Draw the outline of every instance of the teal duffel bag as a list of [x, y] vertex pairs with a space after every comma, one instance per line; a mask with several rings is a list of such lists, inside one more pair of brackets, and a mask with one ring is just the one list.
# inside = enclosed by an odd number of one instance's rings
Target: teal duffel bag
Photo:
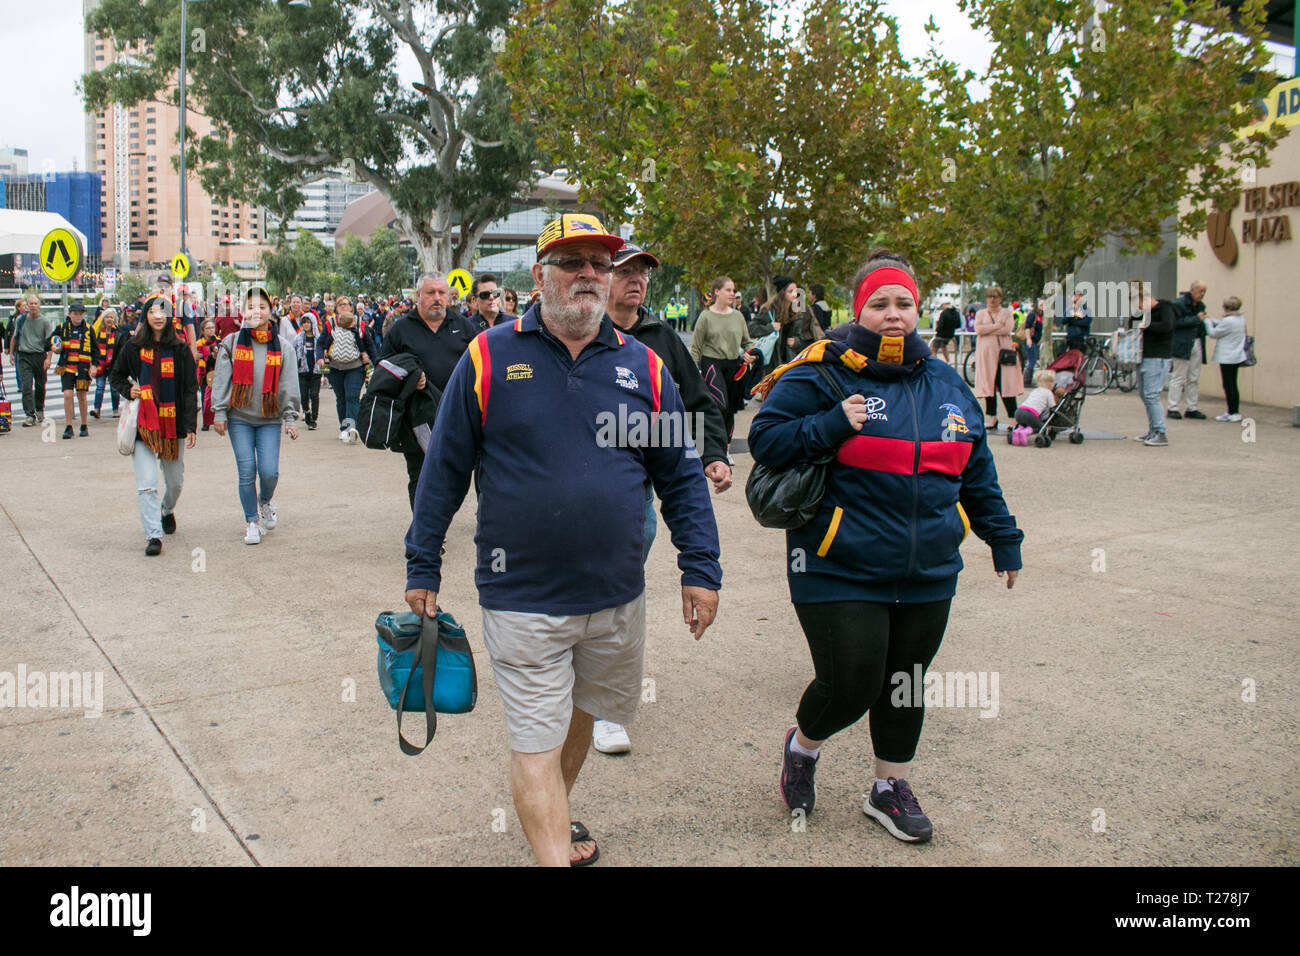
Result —
[[[435, 619], [410, 613], [385, 611], [376, 618], [379, 683], [390, 705], [397, 713], [399, 744], [404, 754], [419, 755], [436, 735], [437, 713], [458, 714], [471, 712], [477, 700], [477, 679], [474, 661], [464, 630], [449, 613], [440, 610]], [[417, 748], [401, 735], [403, 711], [423, 711], [426, 716], [426, 742]]]

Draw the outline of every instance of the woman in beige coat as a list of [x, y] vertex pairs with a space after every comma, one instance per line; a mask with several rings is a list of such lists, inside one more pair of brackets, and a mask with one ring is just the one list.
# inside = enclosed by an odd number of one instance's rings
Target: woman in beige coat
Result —
[[1013, 338], [1014, 320], [1012, 312], [1002, 307], [1002, 292], [997, 286], [991, 286], [986, 292], [986, 309], [978, 311], [974, 321], [974, 328], [977, 337], [976, 352], [975, 397], [984, 399], [987, 418], [986, 427], [991, 431], [997, 428], [996, 396], [1000, 395], [1013, 428], [1018, 396], [1023, 392], [1023, 374], [1018, 355], [1014, 365], [999, 366], [999, 352], [1004, 349], [1016, 349]]

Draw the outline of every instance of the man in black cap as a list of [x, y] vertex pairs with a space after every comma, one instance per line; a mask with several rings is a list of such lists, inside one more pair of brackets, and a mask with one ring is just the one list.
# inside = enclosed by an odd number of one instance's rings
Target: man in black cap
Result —
[[[715, 494], [725, 491], [732, 485], [731, 469], [726, 457], [728, 437], [721, 409], [710, 393], [689, 351], [678, 333], [643, 305], [652, 270], [660, 266], [659, 260], [638, 245], [625, 241], [622, 249], [613, 256], [613, 273], [606, 312], [615, 326], [649, 347], [662, 359], [678, 389], [688, 415], [688, 426], [706, 475], [712, 483]], [[630, 740], [623, 725], [596, 716], [592, 732], [593, 746], [599, 753], [616, 754], [630, 752]], [[643, 565], [657, 533], [653, 486], [647, 482]]]
[[72, 302], [69, 307], [67, 319], [52, 333], [49, 342], [50, 348], [60, 352], [58, 371], [60, 375], [64, 402], [66, 424], [62, 439], [73, 439], [74, 393], [77, 398], [81, 416], [80, 437], [88, 437], [88, 391], [94, 366], [101, 361], [101, 349], [94, 332], [85, 319], [86, 310], [83, 302]]

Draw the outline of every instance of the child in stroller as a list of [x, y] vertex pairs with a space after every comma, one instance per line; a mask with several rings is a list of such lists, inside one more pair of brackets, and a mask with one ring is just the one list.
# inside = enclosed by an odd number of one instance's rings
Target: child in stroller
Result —
[[[1086, 358], [1083, 352], [1071, 348], [1035, 377], [1038, 387], [1020, 407], [1026, 411], [1024, 417], [1017, 413], [1018, 428], [1008, 438], [1013, 444], [1016, 432], [1020, 432], [1021, 441], [1027, 443], [1028, 434], [1033, 434], [1036, 447], [1048, 447], [1061, 432], [1069, 431], [1070, 443], [1081, 443], [1084, 439], [1080, 425], [1081, 413], [1086, 393], [1082, 371]], [[1028, 426], [1033, 432], [1020, 431]]]

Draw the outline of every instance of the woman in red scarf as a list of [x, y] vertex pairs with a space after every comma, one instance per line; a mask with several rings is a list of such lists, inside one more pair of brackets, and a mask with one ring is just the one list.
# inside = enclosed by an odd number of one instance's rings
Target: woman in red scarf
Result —
[[263, 534], [277, 527], [277, 513], [271, 502], [277, 484], [281, 427], [295, 441], [298, 434], [293, 426], [301, 410], [298, 377], [294, 368], [284, 368], [285, 356], [295, 357], [293, 342], [280, 336], [271, 319], [270, 295], [262, 288], [254, 285], [245, 296], [245, 327], [223, 339], [216, 351], [216, 368], [212, 391], [213, 427], [220, 436], [229, 433], [237, 464], [239, 496], [246, 524], [245, 544], [258, 544]]
[[202, 334], [197, 344], [198, 362], [198, 387], [203, 396], [202, 410], [203, 416], [202, 430], [207, 432], [215, 419], [211, 406], [211, 386], [215, 375], [217, 338], [215, 322], [211, 319], [204, 319], [202, 326]]
[[[147, 540], [146, 555], [160, 555], [162, 534], [173, 534], [176, 528], [174, 510], [183, 486], [183, 460], [180, 436], [185, 435], [184, 448], [194, 448], [196, 441], [197, 402], [195, 389], [189, 384], [195, 381], [195, 365], [188, 345], [178, 336], [170, 319], [170, 303], [162, 296], [152, 296], [142, 306], [143, 319], [121, 348], [121, 353], [110, 369], [110, 384], [117, 393], [129, 400], [139, 400], [136, 440], [133, 455], [140, 518]], [[167, 487], [160, 503], [157, 492], [159, 470]]]

